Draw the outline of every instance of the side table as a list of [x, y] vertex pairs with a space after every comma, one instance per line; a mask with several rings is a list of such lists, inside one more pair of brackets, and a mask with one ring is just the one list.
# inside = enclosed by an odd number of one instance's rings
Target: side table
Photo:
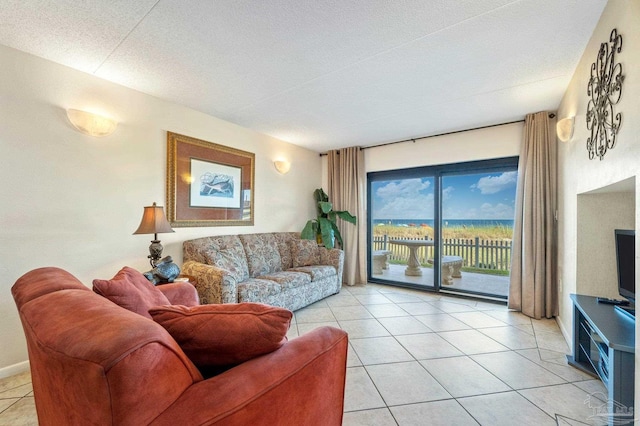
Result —
[[180, 274], [175, 280], [174, 282], [187, 282], [195, 286], [196, 286], [197, 281], [194, 277], [190, 275]]

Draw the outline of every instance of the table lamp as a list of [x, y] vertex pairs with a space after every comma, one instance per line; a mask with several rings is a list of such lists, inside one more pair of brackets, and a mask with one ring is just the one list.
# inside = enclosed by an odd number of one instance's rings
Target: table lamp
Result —
[[163, 248], [160, 241], [157, 236], [158, 233], [168, 233], [175, 232], [171, 227], [165, 216], [162, 206], [157, 206], [155, 201], [152, 206], [148, 206], [144, 207], [143, 217], [138, 228], [133, 234], [154, 234], [154, 238], [149, 247], [149, 257], [151, 266], [155, 268], [158, 261], [161, 260]]

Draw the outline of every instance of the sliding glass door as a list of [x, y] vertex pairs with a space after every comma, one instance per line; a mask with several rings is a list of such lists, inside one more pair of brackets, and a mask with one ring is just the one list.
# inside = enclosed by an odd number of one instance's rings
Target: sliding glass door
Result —
[[509, 169], [462, 173], [442, 173], [442, 220], [441, 257], [443, 289], [454, 292], [474, 293], [492, 297], [504, 298], [508, 297], [509, 274], [517, 176], [517, 171]]
[[436, 188], [435, 178], [426, 174], [404, 171], [398, 174], [390, 173], [370, 182], [369, 213], [371, 259], [369, 276], [378, 279], [412, 286], [433, 288], [435, 280], [431, 264], [434, 257], [434, 229], [435, 219], [434, 212]]
[[369, 280], [374, 282], [455, 293], [473, 294], [492, 298], [507, 299], [517, 176], [517, 156], [511, 158], [370, 173], [368, 175]]

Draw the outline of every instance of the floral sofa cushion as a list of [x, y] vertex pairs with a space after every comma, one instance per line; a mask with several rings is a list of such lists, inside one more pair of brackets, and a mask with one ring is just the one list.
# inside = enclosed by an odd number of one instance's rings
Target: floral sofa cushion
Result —
[[280, 233], [274, 233], [274, 238], [278, 247], [278, 250], [281, 257], [281, 270], [285, 270], [289, 269], [293, 267], [293, 256], [291, 250], [291, 245], [292, 241], [300, 239], [298, 233], [292, 232], [282, 232]]
[[309, 275], [312, 281], [316, 281], [333, 276], [337, 273], [333, 266], [321, 265], [316, 265], [314, 266], [306, 266], [294, 268], [289, 269], [288, 272], [301, 272]]
[[253, 301], [264, 300], [270, 297], [279, 295], [282, 289], [281, 286], [274, 281], [263, 279], [250, 278], [243, 282], [238, 284], [238, 295], [240, 300], [247, 301]]
[[249, 276], [256, 277], [271, 272], [277, 272], [282, 270], [282, 260], [278, 249], [278, 245], [273, 234], [248, 234], [238, 236], [243, 245], [247, 261]]
[[[299, 287], [303, 285], [308, 284], [312, 281], [311, 276], [312, 275], [302, 272], [281, 271], [283, 272], [279, 272], [269, 273], [261, 276], [258, 278], [276, 282], [281, 286], [286, 289]], [[335, 274], [335, 269], [332, 267], [328, 267], [334, 270], [334, 276]]]
[[318, 246], [316, 241], [299, 239], [291, 242], [291, 251], [293, 258], [293, 267], [297, 267], [314, 265], [318, 265], [320, 262], [320, 258], [318, 250]]
[[212, 262], [219, 267], [230, 271], [233, 277], [239, 282], [245, 280], [249, 275], [246, 260], [244, 255], [238, 255], [237, 251], [231, 250], [220, 250], [213, 259]]
[[231, 235], [227, 236], [219, 236], [203, 239], [194, 240], [188, 245], [184, 245], [185, 257], [204, 264], [215, 265], [230, 272], [233, 278], [239, 282], [249, 278], [249, 271], [246, 257], [242, 243], [240, 239], [237, 235]]

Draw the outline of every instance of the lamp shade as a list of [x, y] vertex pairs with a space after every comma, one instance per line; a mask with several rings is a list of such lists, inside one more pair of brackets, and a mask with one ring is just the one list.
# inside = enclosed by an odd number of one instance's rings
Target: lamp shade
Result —
[[556, 125], [556, 129], [558, 138], [563, 142], [567, 142], [572, 138], [574, 129], [574, 117], [568, 117], [558, 121]]
[[280, 161], [274, 161], [274, 165], [277, 171], [281, 174], [285, 174], [289, 172], [291, 165], [288, 161], [282, 160], [278, 160]]
[[84, 111], [73, 109], [67, 109], [67, 116], [72, 125], [81, 132], [90, 136], [99, 137], [107, 136], [114, 132], [117, 126], [117, 122], [115, 120], [95, 114]]
[[137, 230], [132, 234], [146, 234], [169, 233], [175, 232], [171, 227], [165, 216], [162, 206], [157, 206], [155, 201], [152, 206], [148, 206], [144, 207], [143, 217]]

